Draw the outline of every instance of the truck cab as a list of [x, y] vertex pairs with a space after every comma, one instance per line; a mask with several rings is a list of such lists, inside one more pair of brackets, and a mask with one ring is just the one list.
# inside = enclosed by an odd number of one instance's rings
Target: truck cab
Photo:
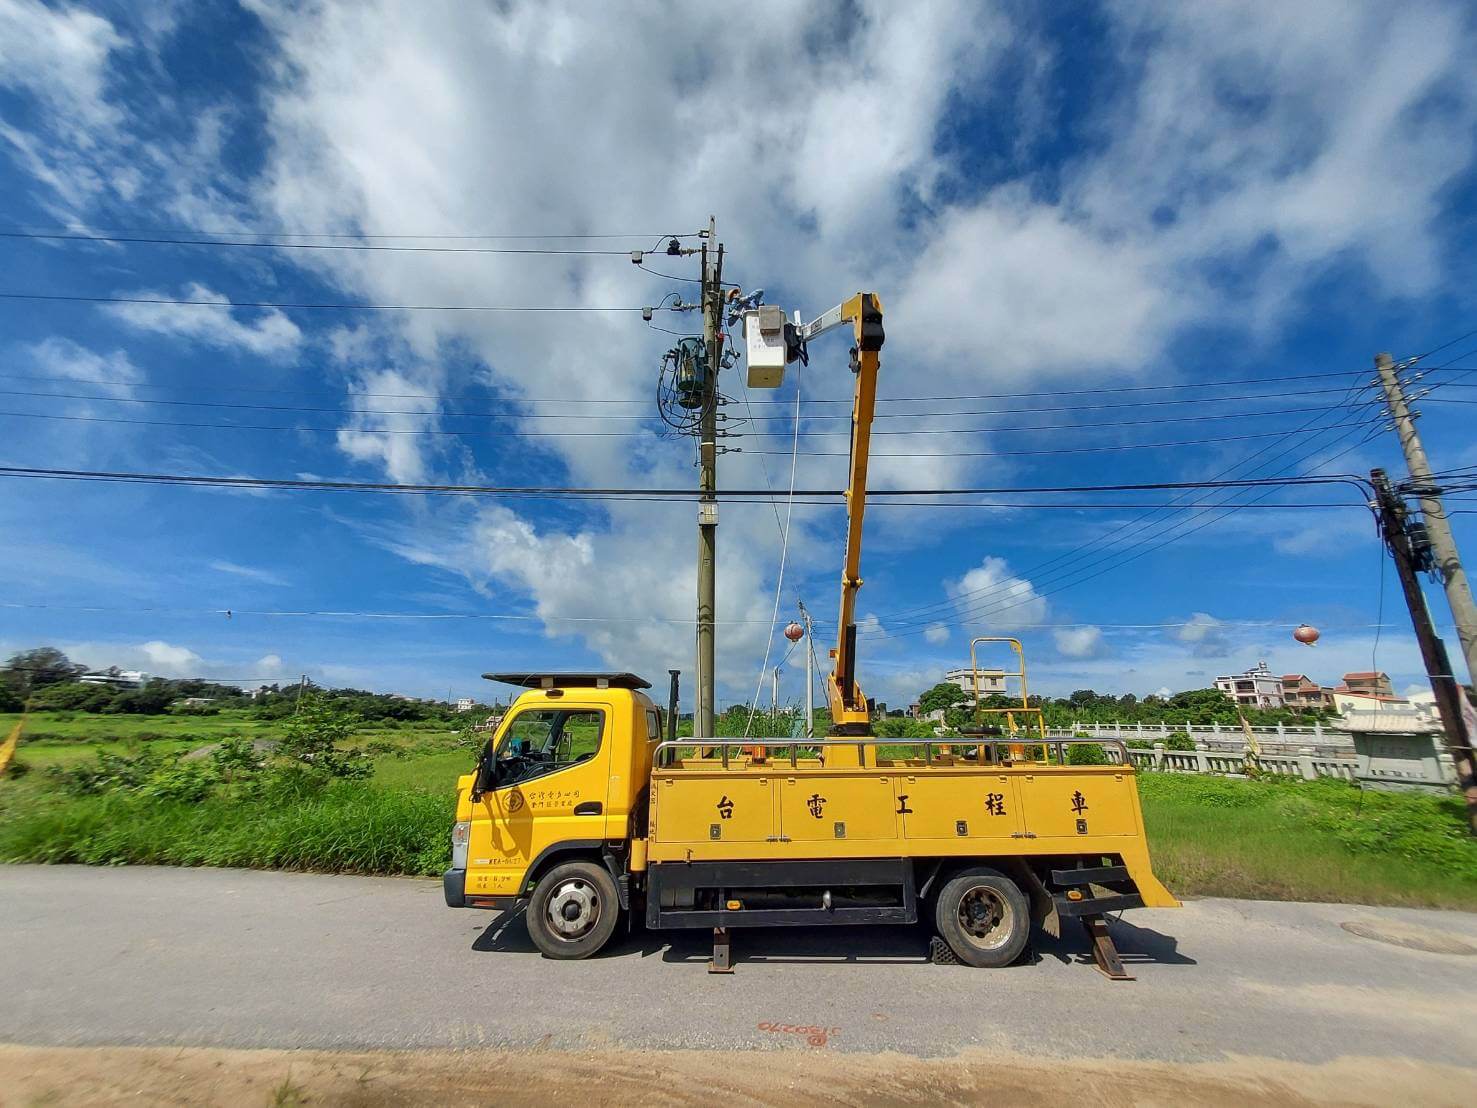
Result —
[[662, 713], [644, 691], [650, 683], [630, 673], [491, 673], [485, 678], [525, 687], [484, 746], [474, 772], [459, 778], [452, 865], [443, 878], [446, 903], [458, 907], [508, 908], [532, 895], [548, 872], [562, 866], [570, 879], [552, 890], [552, 918], [566, 927], [558, 937], [560, 951], [588, 936], [606, 941], [620, 909], [629, 905], [630, 848], [642, 838], [653, 751], [661, 736]]

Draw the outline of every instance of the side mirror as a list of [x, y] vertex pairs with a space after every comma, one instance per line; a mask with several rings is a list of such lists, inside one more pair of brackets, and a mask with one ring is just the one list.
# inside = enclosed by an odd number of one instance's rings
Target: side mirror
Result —
[[472, 799], [477, 802], [483, 794], [495, 788], [497, 775], [497, 764], [489, 744], [484, 750], [477, 764], [475, 781], [472, 792]]

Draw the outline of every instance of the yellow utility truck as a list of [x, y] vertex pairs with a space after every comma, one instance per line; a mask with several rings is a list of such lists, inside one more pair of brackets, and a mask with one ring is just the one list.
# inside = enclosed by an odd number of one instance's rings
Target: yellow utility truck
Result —
[[797, 357], [806, 342], [837, 325], [853, 326], [855, 390], [846, 546], [838, 640], [827, 685], [833, 728], [829, 737], [732, 740], [675, 736], [676, 678], [665, 715], [647, 694], [648, 682], [630, 673], [494, 673], [486, 677], [524, 687], [483, 750], [473, 773], [460, 777], [445, 900], [452, 907], [526, 909], [527, 928], [539, 949], [552, 958], [580, 959], [600, 951], [624, 919], [654, 928], [712, 928], [715, 972], [729, 970], [731, 927], [932, 922], [939, 951], [973, 967], [1005, 966], [1022, 955], [1034, 921], [1052, 930], [1074, 917], [1085, 924], [1099, 968], [1111, 976], [1126, 977], [1103, 918], [1107, 912], [1178, 903], [1152, 874], [1133, 768], [1121, 748], [1119, 764], [1071, 765], [1072, 740], [1021, 727], [1032, 711], [1025, 694], [1000, 725], [946, 739], [881, 739], [871, 736], [869, 705], [856, 681], [855, 611], [868, 446], [882, 333], [880, 302], [864, 292], [805, 326], [783, 323], [786, 357]]

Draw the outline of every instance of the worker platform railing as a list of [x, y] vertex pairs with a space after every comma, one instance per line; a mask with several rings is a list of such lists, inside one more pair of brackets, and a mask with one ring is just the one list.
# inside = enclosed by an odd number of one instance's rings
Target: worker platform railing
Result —
[[[993, 766], [1016, 764], [1066, 765], [1065, 747], [1072, 745], [1094, 745], [1118, 748], [1120, 766], [1132, 766], [1126, 746], [1120, 740], [1111, 739], [1055, 738], [1024, 740], [1018, 736], [964, 736], [948, 738], [898, 738], [876, 737], [711, 739], [694, 737], [660, 742], [654, 751], [653, 761], [656, 768], [670, 768], [677, 757], [676, 751], [684, 748], [699, 751], [699, 761], [710, 761], [727, 770], [733, 760], [730, 751], [763, 750], [788, 750], [788, 764], [797, 767], [801, 757], [819, 757], [824, 763], [824, 750], [851, 747], [859, 753], [866, 747], [900, 746], [923, 748], [923, 765], [931, 765], [942, 758], [950, 758], [950, 764]], [[1044, 756], [1041, 760], [1024, 755], [1033, 748], [1040, 749]], [[973, 754], [952, 754], [955, 748], [970, 750]], [[1000, 747], [1007, 747], [1007, 757], [1000, 758]], [[751, 756], [744, 764], [754, 764]]]

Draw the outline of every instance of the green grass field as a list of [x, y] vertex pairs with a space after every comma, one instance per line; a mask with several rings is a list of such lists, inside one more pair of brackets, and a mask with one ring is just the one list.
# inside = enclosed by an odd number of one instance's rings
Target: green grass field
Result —
[[1467, 834], [1463, 807], [1459, 798], [1360, 790], [1340, 782], [1255, 781], [1163, 774], [1142, 774], [1138, 780], [1155, 873], [1177, 894], [1477, 909], [1477, 841]]
[[[33, 772], [0, 782], [0, 861], [199, 864], [371, 873], [435, 873], [444, 863], [454, 781], [471, 768], [472, 757], [449, 732], [430, 729], [366, 730], [351, 741], [377, 750], [371, 779], [339, 782], [313, 799], [291, 804], [265, 799], [184, 804], [129, 794], [74, 798], [58, 792], [43, 770], [91, 757], [96, 751], [187, 750], [231, 734], [272, 737], [268, 728], [250, 730], [222, 718], [123, 717], [133, 734], [108, 729], [120, 719], [77, 715], [72, 721], [32, 719], [38, 732], [81, 724], [89, 734], [81, 741], [66, 734], [22, 742], [18, 756]], [[1362, 791], [1340, 782], [1259, 781], [1143, 773], [1140, 790], [1155, 870], [1174, 893], [1477, 909], [1477, 842], [1467, 836], [1461, 802], [1455, 797]], [[170, 736], [140, 740], [140, 730]]]

